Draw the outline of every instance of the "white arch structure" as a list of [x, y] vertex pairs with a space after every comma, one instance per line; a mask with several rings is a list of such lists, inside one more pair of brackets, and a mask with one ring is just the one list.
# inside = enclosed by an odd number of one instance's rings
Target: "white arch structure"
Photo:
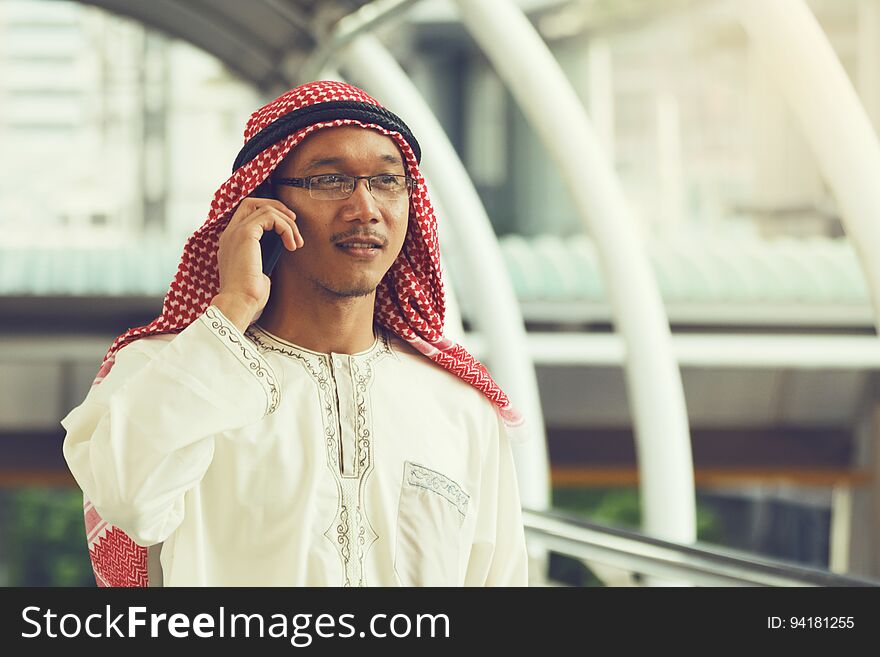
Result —
[[596, 243], [615, 323], [626, 345], [626, 379], [635, 428], [644, 530], [649, 533], [675, 542], [693, 542], [696, 537], [694, 474], [688, 420], [680, 372], [672, 351], [671, 332], [658, 287], [615, 172], [601, 146], [587, 114], [555, 58], [522, 11], [510, 0], [456, 0], [463, 22], [504, 81], [557, 164], [580, 217]]
[[876, 221], [880, 201], [880, 141], [867, 113], [831, 44], [805, 0], [743, 0], [737, 4], [737, 14], [752, 42], [759, 59], [775, 79], [789, 107], [797, 119], [814, 154], [823, 177], [831, 188], [840, 206], [842, 222], [859, 258], [869, 289], [875, 315], [875, 326], [880, 334], [880, 222]]

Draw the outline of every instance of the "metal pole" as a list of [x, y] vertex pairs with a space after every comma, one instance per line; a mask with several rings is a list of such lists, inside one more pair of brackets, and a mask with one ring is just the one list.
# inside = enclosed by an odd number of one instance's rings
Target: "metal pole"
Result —
[[680, 542], [695, 540], [695, 500], [693, 466], [688, 421], [680, 373], [672, 352], [670, 330], [660, 293], [616, 175], [579, 100], [551, 52], [521, 10], [507, 0], [456, 0], [463, 22], [505, 82], [555, 160], [584, 223], [597, 244], [615, 322], [624, 339], [627, 352], [627, 381], [630, 403], [633, 410], [639, 464], [644, 529], [651, 534]]
[[421, 165], [446, 212], [443, 216], [457, 247], [464, 253], [461, 261], [468, 270], [465, 274], [472, 284], [474, 323], [488, 344], [487, 361], [493, 374], [526, 418], [529, 440], [513, 444], [522, 501], [525, 506], [543, 509], [550, 508], [549, 467], [543, 419], [534, 367], [530, 358], [522, 316], [490, 221], [469, 176], [432, 111], [403, 70], [374, 36], [362, 35], [340, 53], [340, 62], [344, 70], [390, 106], [412, 127], [427, 154]]
[[357, 10], [339, 20], [326, 38], [321, 39], [318, 46], [310, 55], [300, 70], [300, 76], [304, 82], [317, 79], [322, 71], [329, 63], [334, 54], [356, 38], [393, 19], [399, 19], [404, 12], [421, 0], [375, 0], [374, 2], [364, 5]]

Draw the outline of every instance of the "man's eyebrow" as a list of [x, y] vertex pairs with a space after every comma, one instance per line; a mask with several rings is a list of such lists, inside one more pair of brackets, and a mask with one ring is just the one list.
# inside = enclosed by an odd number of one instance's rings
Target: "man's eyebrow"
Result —
[[387, 163], [394, 164], [402, 164], [401, 157], [385, 153], [380, 156], [380, 160]]
[[[325, 167], [336, 167], [346, 164], [345, 158], [337, 157], [322, 157], [308, 162], [305, 167], [305, 170], [308, 170]], [[386, 153], [378, 155], [378, 158], [381, 162], [396, 165], [402, 165], [401, 157]]]
[[307, 163], [305, 167], [306, 170], [322, 167], [329, 166], [336, 166], [342, 164], [343, 160], [341, 158], [330, 157], [326, 158], [321, 158], [312, 160]]

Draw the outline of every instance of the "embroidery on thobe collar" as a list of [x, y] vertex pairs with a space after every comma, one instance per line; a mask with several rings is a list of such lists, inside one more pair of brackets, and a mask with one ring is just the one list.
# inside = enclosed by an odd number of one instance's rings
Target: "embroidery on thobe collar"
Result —
[[338, 392], [336, 382], [331, 370], [331, 359], [329, 355], [305, 349], [284, 341], [255, 325], [248, 329], [247, 335], [262, 351], [273, 351], [293, 358], [300, 363], [317, 386], [321, 402], [328, 466], [337, 484], [338, 504], [336, 516], [324, 536], [333, 543], [339, 553], [343, 568], [343, 586], [366, 586], [365, 557], [370, 547], [378, 538], [370, 523], [363, 501], [366, 481], [373, 468], [372, 420], [369, 415], [368, 391], [373, 379], [373, 365], [384, 356], [392, 354], [387, 334], [380, 329], [376, 342], [367, 351], [349, 356], [354, 395], [355, 415], [356, 470], [353, 476], [345, 476], [339, 458], [339, 419], [337, 407]]
[[205, 324], [220, 337], [225, 339], [224, 344], [238, 357], [239, 361], [255, 375], [263, 387], [267, 397], [266, 415], [271, 414], [276, 410], [280, 402], [280, 391], [273, 372], [257, 349], [239, 339], [239, 330], [227, 323], [221, 313], [217, 312], [211, 305], [205, 311], [202, 317]]

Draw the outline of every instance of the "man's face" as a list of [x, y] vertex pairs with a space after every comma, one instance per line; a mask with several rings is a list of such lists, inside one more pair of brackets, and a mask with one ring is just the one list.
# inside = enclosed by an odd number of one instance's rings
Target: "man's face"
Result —
[[[335, 297], [355, 297], [368, 295], [373, 292], [400, 252], [407, 230], [410, 199], [404, 194], [397, 200], [376, 200], [368, 189], [366, 180], [358, 180], [352, 195], [348, 199], [328, 200], [311, 198], [308, 189], [280, 185], [276, 187], [278, 198], [296, 213], [298, 226], [304, 240], [304, 246], [293, 252], [284, 252], [278, 266], [284, 273]], [[322, 174], [346, 174], [354, 176], [371, 176], [381, 174], [406, 174], [401, 154], [395, 142], [389, 137], [375, 131], [354, 126], [342, 126], [317, 130], [297, 146], [279, 167], [273, 177], [299, 178]], [[361, 237], [378, 239], [382, 246], [366, 253], [342, 247], [339, 242]]]

